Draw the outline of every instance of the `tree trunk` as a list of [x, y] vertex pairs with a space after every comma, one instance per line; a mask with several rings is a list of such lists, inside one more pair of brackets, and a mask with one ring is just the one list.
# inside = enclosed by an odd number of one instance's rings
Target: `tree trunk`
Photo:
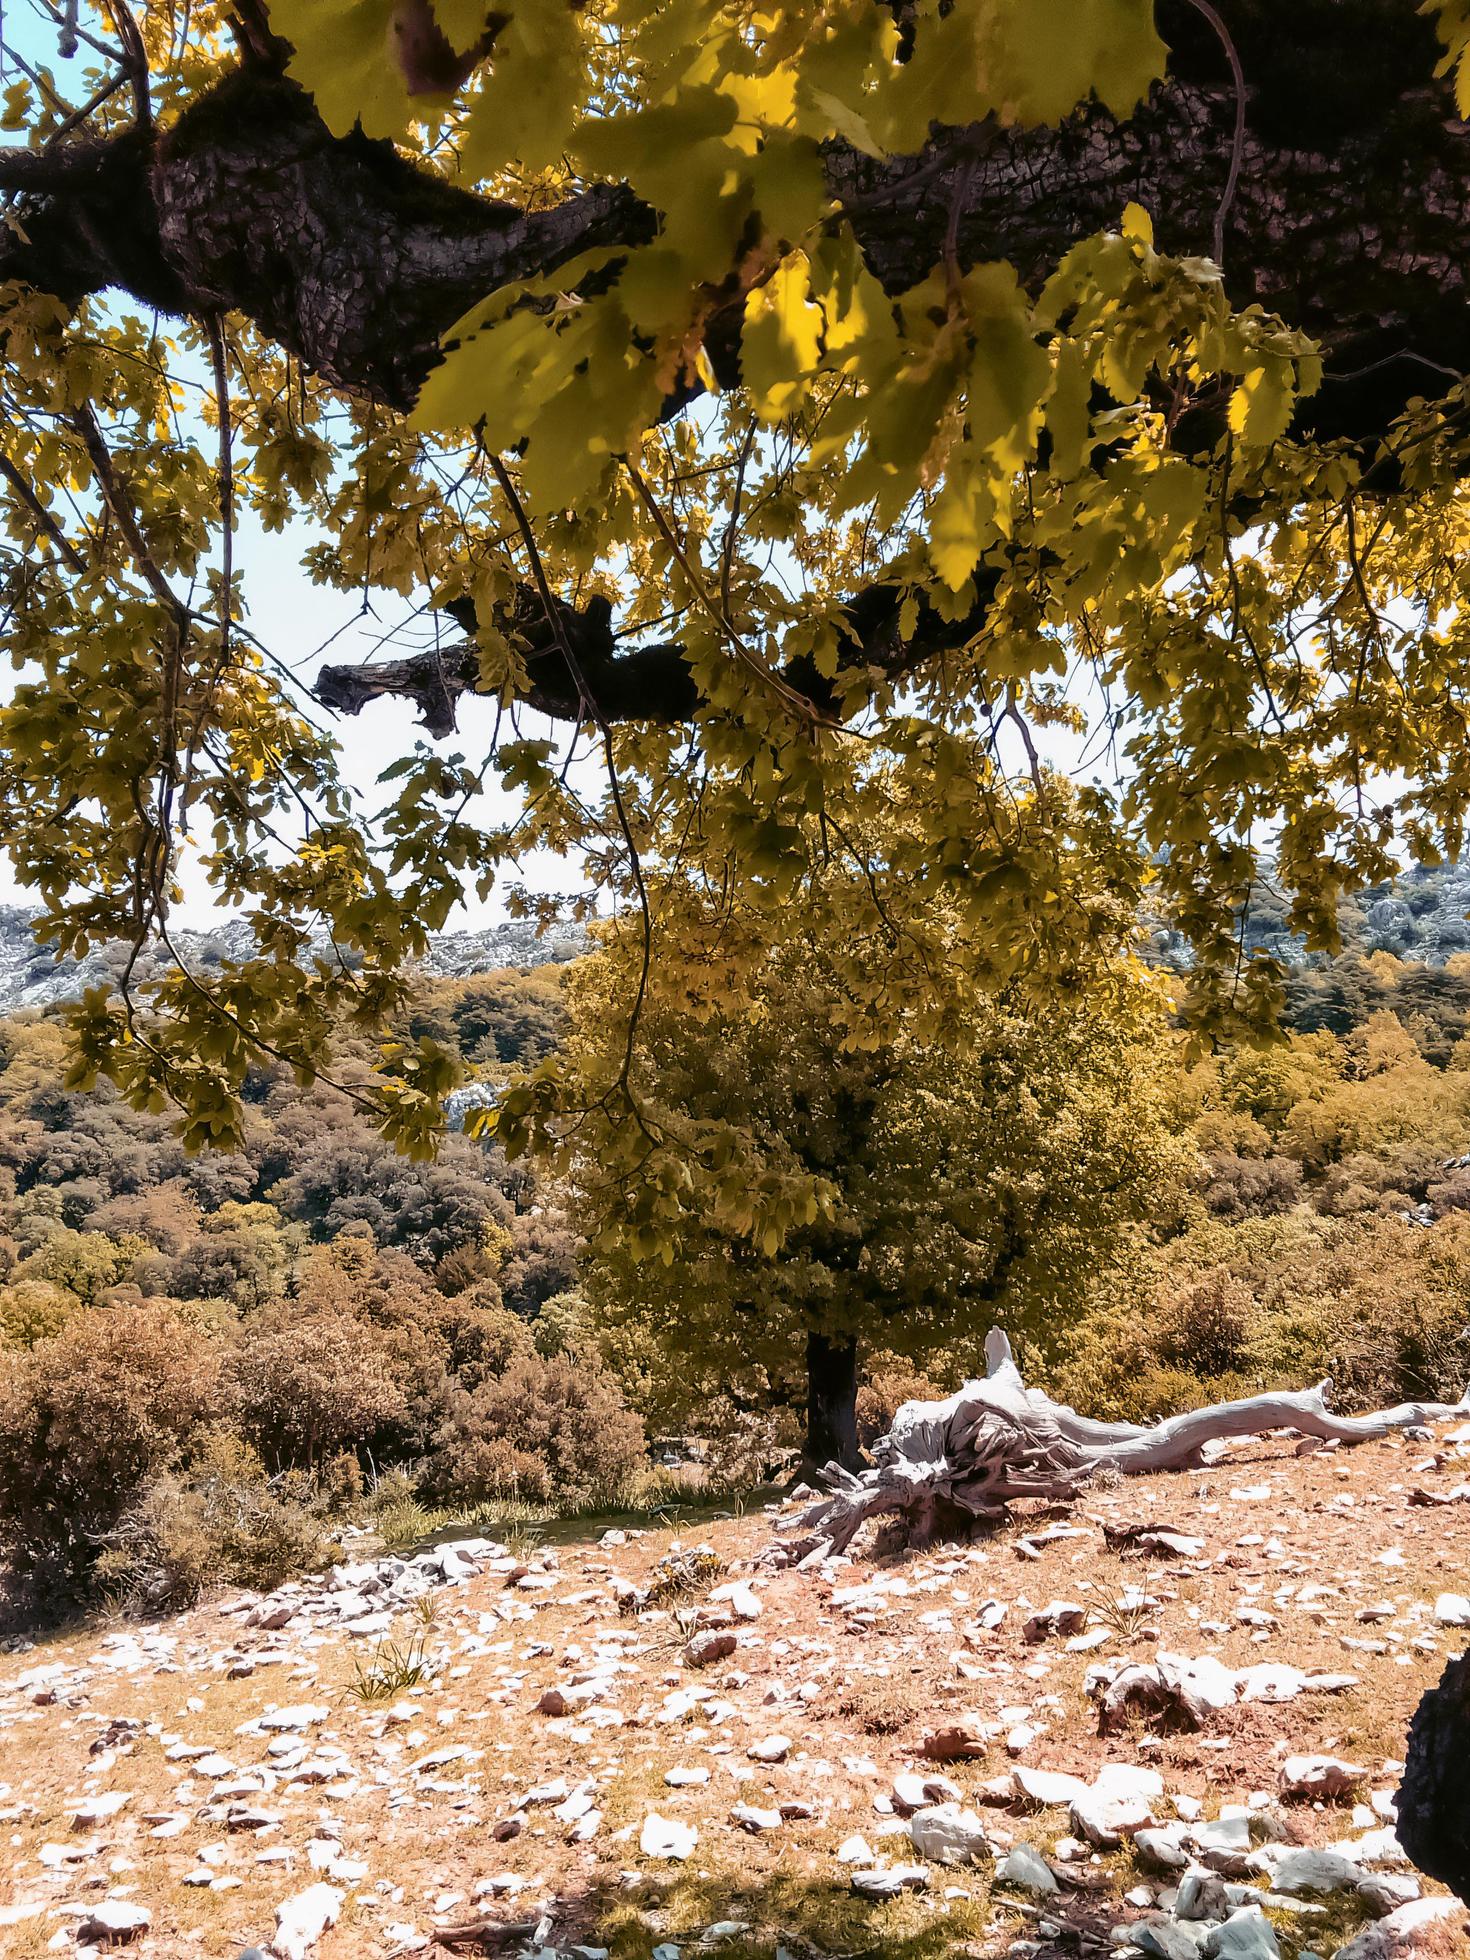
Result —
[[856, 1469], [860, 1462], [856, 1423], [857, 1339], [832, 1340], [814, 1331], [807, 1335], [807, 1429], [805, 1456], [809, 1464], [820, 1467], [834, 1461], [848, 1469]]

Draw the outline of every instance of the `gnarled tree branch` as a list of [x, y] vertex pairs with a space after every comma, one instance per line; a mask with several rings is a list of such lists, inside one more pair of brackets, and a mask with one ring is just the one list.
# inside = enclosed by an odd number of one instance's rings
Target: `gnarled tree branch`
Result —
[[[1298, 411], [1297, 428], [1374, 446], [1408, 399], [1441, 376], [1470, 371], [1464, 240], [1470, 225], [1470, 139], [1445, 82], [1432, 80], [1437, 52], [1430, 24], [1398, 0], [1311, 0], [1285, 11], [1266, 0], [1233, 0], [1219, 7], [1248, 83], [1245, 140], [1236, 143], [1237, 86], [1217, 36], [1186, 0], [1162, 0], [1160, 22], [1171, 49], [1170, 78], [1125, 122], [1093, 106], [1055, 130], [939, 129], [922, 156], [878, 161], [834, 140], [826, 150], [827, 185], [877, 277], [892, 291], [916, 282], [950, 245], [961, 264], [1006, 257], [1034, 287], [1075, 239], [1114, 222], [1129, 199], [1147, 206], [1164, 250], [1211, 252], [1227, 173], [1238, 166], [1223, 232], [1229, 298], [1238, 307], [1258, 302], [1319, 337], [1327, 360], [1323, 388]], [[480, 196], [360, 135], [336, 138], [281, 68], [281, 49], [252, 0], [243, 63], [164, 131], [131, 131], [102, 144], [81, 134], [44, 156], [0, 160], [0, 183], [18, 194], [17, 227], [0, 248], [0, 277], [19, 278], [70, 301], [114, 286], [172, 314], [240, 313], [334, 386], [409, 409], [447, 331], [474, 301], [503, 283], [548, 272], [590, 246], [632, 246], [654, 235], [658, 217], [624, 185], [592, 185], [549, 209], [529, 210]], [[588, 644], [600, 676], [599, 703], [610, 718], [684, 719], [698, 703], [677, 648], [614, 649]], [[448, 726], [448, 701], [475, 677], [463, 650], [443, 662], [396, 662], [376, 683], [334, 667], [324, 677], [325, 697], [356, 706], [372, 692], [405, 691], [421, 701], [432, 728]], [[549, 649], [531, 646], [532, 692], [550, 712], [565, 712], [568, 690]], [[713, 320], [709, 344], [722, 380], [735, 378], [738, 321]], [[957, 639], [931, 631], [908, 654], [914, 666]], [[891, 595], [882, 585], [852, 601], [885, 617]], [[868, 659], [873, 633], [856, 625], [855, 654]], [[810, 675], [808, 698], [832, 694]], [[885, 641], [884, 673], [900, 672]]]

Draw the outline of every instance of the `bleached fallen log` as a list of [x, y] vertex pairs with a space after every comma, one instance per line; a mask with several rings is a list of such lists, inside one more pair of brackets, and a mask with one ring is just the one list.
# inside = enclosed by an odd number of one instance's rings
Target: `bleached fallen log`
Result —
[[1282, 1430], [1352, 1445], [1410, 1427], [1470, 1417], [1470, 1390], [1459, 1404], [1407, 1403], [1363, 1417], [1338, 1416], [1328, 1409], [1329, 1380], [1307, 1390], [1268, 1393], [1176, 1415], [1153, 1425], [1094, 1421], [1024, 1385], [1004, 1332], [993, 1328], [986, 1341], [987, 1374], [942, 1401], [912, 1401], [899, 1408], [889, 1432], [874, 1445], [872, 1465], [857, 1474], [832, 1463], [821, 1476], [829, 1494], [800, 1514], [780, 1521], [777, 1530], [802, 1536], [771, 1548], [770, 1563], [796, 1563], [843, 1551], [867, 1519], [888, 1513], [902, 1518], [912, 1544], [961, 1531], [976, 1519], [999, 1517], [1016, 1498], [1070, 1500], [1100, 1471], [1137, 1474], [1198, 1465], [1208, 1443]]

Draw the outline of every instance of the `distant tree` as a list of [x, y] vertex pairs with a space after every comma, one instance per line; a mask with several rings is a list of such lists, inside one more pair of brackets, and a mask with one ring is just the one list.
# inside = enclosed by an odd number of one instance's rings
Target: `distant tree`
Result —
[[[790, 1390], [804, 1380], [809, 1458], [856, 1460], [855, 1401], [864, 1346], [921, 1358], [941, 1347], [975, 1350], [991, 1320], [1032, 1328], [1074, 1308], [1134, 1222], [1165, 1210], [1188, 1155], [1167, 1135], [1161, 1077], [1166, 1052], [1155, 996], [1130, 980], [1043, 1016], [1016, 1002], [979, 1007], [964, 1053], [913, 1036], [856, 1047], [843, 1040], [849, 1002], [822, 944], [794, 944], [762, 971], [750, 1005], [704, 1019], [657, 1006], [640, 1025], [639, 1077], [650, 1086], [641, 1114], [651, 1136], [679, 1134], [686, 1174], [656, 1227], [646, 1211], [650, 1176], [631, 1183], [608, 1169], [595, 1119], [578, 1125], [570, 1145], [576, 1214], [591, 1240], [586, 1287], [596, 1309], [615, 1323], [641, 1323], [662, 1348], [665, 1398], [689, 1408], [717, 1382]], [[637, 944], [625, 933], [571, 977], [569, 1058], [594, 1078], [614, 1060], [619, 1031], [607, 1005]], [[801, 1211], [785, 1232], [750, 1220], [780, 1214], [785, 1190]]]
[[563, 1211], [554, 1204], [539, 1210], [516, 1216], [510, 1227], [497, 1277], [505, 1306], [526, 1319], [534, 1319], [547, 1301], [575, 1286], [581, 1242]]
[[283, 1294], [293, 1255], [304, 1236], [299, 1227], [287, 1228], [277, 1208], [263, 1203], [243, 1205], [230, 1201], [208, 1216], [201, 1229], [168, 1265], [168, 1290], [182, 1298], [218, 1298], [228, 1300], [243, 1309], [253, 1309]]
[[444, 985], [444, 1002], [457, 1043], [466, 1061], [479, 1066], [495, 1062], [516, 1065], [536, 1063], [557, 1044], [566, 1018], [559, 971], [543, 969], [523, 973], [516, 969], [501, 969]]
[[247, 1323], [229, 1369], [239, 1430], [275, 1470], [294, 1465], [314, 1469], [336, 1452], [359, 1448], [402, 1413], [404, 1399], [401, 1386], [391, 1376], [386, 1349], [366, 1324], [347, 1313], [285, 1305], [265, 1309]]
[[510, 1208], [492, 1178], [499, 1155], [456, 1136], [446, 1139], [435, 1163], [413, 1163], [386, 1146], [369, 1121], [331, 1097], [283, 1098], [260, 1158], [260, 1174], [271, 1200], [285, 1216], [305, 1224], [316, 1238], [328, 1239], [354, 1222], [366, 1224], [380, 1244], [402, 1247], [427, 1264], [480, 1239], [487, 1220], [508, 1215]]

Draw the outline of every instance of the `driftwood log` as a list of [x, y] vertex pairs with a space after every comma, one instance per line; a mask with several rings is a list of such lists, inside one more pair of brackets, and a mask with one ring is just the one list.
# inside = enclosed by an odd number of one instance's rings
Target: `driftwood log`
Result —
[[776, 1527], [790, 1539], [771, 1548], [767, 1562], [784, 1565], [812, 1562], [845, 1550], [866, 1520], [886, 1514], [899, 1518], [911, 1545], [968, 1532], [977, 1521], [997, 1520], [1017, 1498], [1069, 1501], [1098, 1473], [1139, 1474], [1198, 1465], [1208, 1443], [1283, 1430], [1349, 1445], [1422, 1424], [1470, 1417], [1470, 1391], [1458, 1405], [1409, 1403], [1362, 1417], [1336, 1416], [1328, 1408], [1329, 1380], [1303, 1391], [1273, 1393], [1217, 1404], [1148, 1425], [1094, 1421], [1024, 1385], [1004, 1332], [993, 1328], [986, 1340], [987, 1374], [942, 1401], [905, 1403], [896, 1413], [891, 1430], [874, 1445], [872, 1465], [856, 1473], [830, 1463], [820, 1476], [829, 1494]]

